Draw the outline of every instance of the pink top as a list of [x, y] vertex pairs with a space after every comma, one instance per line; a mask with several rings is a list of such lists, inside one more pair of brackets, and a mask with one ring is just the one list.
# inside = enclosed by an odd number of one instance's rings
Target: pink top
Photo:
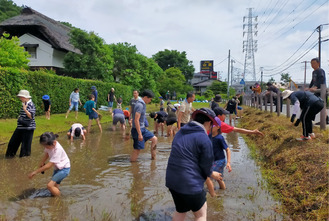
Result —
[[56, 144], [54, 148], [50, 149], [45, 148], [43, 152], [48, 153], [50, 161], [48, 161], [54, 163], [55, 169], [60, 169], [60, 170], [64, 168], [70, 168], [70, 161], [65, 151], [61, 145], [56, 140]]

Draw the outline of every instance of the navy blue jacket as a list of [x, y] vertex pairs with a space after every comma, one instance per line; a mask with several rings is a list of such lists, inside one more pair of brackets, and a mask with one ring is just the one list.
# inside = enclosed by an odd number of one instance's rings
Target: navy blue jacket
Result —
[[193, 120], [180, 129], [178, 133], [176, 134], [172, 143], [172, 148], [167, 167], [166, 176], [166, 187], [182, 194], [195, 194], [200, 193], [203, 189], [206, 178], [211, 175], [211, 168], [214, 157], [212, 143], [202, 126]]

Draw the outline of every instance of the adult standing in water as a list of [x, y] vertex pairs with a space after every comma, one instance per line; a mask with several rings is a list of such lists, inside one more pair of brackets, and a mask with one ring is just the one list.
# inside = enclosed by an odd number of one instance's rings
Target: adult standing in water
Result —
[[18, 96], [22, 103], [22, 107], [20, 110], [19, 117], [17, 122], [17, 126], [8, 144], [8, 147], [5, 156], [8, 158], [14, 157], [20, 145], [21, 145], [21, 149], [19, 157], [30, 156], [31, 152], [31, 146], [34, 130], [36, 129], [35, 116], [36, 109], [34, 104], [31, 99], [29, 91], [25, 90], [20, 90]]
[[195, 94], [192, 92], [188, 92], [186, 98], [182, 104], [181, 105], [178, 114], [178, 130], [183, 126], [189, 122], [190, 120], [190, 114], [191, 114], [193, 110], [192, 103], [195, 99]]
[[139, 97], [139, 92], [138, 90], [134, 90], [133, 93], [133, 97], [130, 101], [130, 116], [129, 123], [132, 124], [132, 114], [135, 104], [136, 103], [138, 99], [142, 99]]
[[132, 115], [132, 121], [133, 119], [131, 133], [134, 142], [133, 147], [134, 149], [131, 155], [130, 160], [132, 162], [136, 161], [139, 155], [141, 149], [144, 149], [145, 143], [145, 141], [150, 140], [151, 142], [151, 159], [154, 160], [156, 159], [156, 153], [157, 137], [152, 133], [145, 128], [146, 108], [146, 104], [151, 103], [152, 99], [154, 96], [153, 92], [149, 90], [145, 90], [141, 95], [142, 98], [137, 100], [135, 104], [131, 115]]
[[193, 121], [190, 122], [183, 127], [179, 131], [176, 135], [172, 143], [172, 149], [168, 161], [166, 173], [166, 187], [168, 187], [175, 203], [176, 211], [173, 216], [173, 220], [184, 220], [187, 212], [192, 210], [195, 220], [207, 220], [207, 210], [206, 193], [204, 190], [204, 183], [209, 176], [217, 180], [222, 180], [221, 174], [215, 171], [211, 171], [212, 164], [214, 159], [213, 148], [212, 143], [208, 136], [207, 131], [210, 131], [213, 125], [218, 125], [218, 123], [215, 119], [215, 113], [211, 110], [207, 108], [202, 108], [195, 111], [192, 116]]

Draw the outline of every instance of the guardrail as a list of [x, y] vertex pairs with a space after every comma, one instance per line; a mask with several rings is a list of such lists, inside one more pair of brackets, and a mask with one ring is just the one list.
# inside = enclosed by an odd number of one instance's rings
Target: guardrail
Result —
[[[283, 107], [283, 102], [281, 92], [275, 93], [271, 91], [268, 95], [267, 95], [263, 93], [257, 95], [253, 94], [245, 94], [243, 97], [243, 104], [247, 106], [253, 107], [261, 110], [268, 111], [268, 104], [269, 106], [269, 110], [272, 114], [273, 112], [273, 107], [276, 107], [276, 110], [277, 116], [280, 116]], [[320, 92], [321, 96], [321, 97], [324, 101], [324, 107], [320, 113], [320, 129], [325, 131], [326, 127], [326, 101], [327, 103], [326, 97], [326, 93], [328, 93], [327, 89], [325, 84], [322, 84], [320, 89], [316, 92]], [[286, 99], [285, 101], [286, 105], [286, 110], [285, 110], [287, 119], [288, 117], [289, 119], [291, 115], [290, 112], [290, 99]]]

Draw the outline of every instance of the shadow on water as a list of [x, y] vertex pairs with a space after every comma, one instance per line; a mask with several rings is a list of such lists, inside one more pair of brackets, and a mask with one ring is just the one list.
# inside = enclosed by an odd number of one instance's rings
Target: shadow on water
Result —
[[[133, 144], [128, 131], [124, 134], [119, 130], [113, 131], [109, 129], [112, 125], [103, 125], [104, 130], [102, 134], [98, 132], [98, 128], [94, 127], [92, 133], [88, 135], [85, 141], [79, 140], [69, 141], [63, 133], [58, 140], [66, 151], [71, 161], [71, 173], [61, 184], [60, 188], [62, 197], [48, 197], [46, 186], [52, 176], [52, 170], [47, 170], [44, 175], [38, 174], [31, 180], [27, 178], [27, 174], [36, 168], [43, 155], [43, 150], [37, 142], [37, 139], [33, 140], [32, 153], [31, 157], [7, 159], [0, 157], [0, 172], [2, 176], [0, 183], [0, 217], [4, 217], [8, 220], [143, 220], [171, 220], [175, 207], [169, 191], [165, 186], [165, 177], [167, 161], [171, 150], [172, 138], [162, 136], [158, 137], [157, 156], [157, 161], [150, 160], [150, 143], [146, 143], [146, 148], [141, 153], [137, 162], [130, 163], [129, 159]], [[282, 220], [281, 216], [275, 212], [278, 202], [274, 201], [265, 188], [266, 184], [262, 178], [259, 169], [249, 155], [249, 150], [241, 137], [235, 133], [225, 135], [228, 144], [232, 150], [231, 164], [233, 169], [231, 173], [224, 171], [224, 179], [227, 186], [226, 191], [218, 190], [218, 183], [215, 190], [220, 197], [212, 198], [207, 194], [208, 210], [208, 220]], [[191, 220], [194, 216], [189, 212], [186, 220]]]

